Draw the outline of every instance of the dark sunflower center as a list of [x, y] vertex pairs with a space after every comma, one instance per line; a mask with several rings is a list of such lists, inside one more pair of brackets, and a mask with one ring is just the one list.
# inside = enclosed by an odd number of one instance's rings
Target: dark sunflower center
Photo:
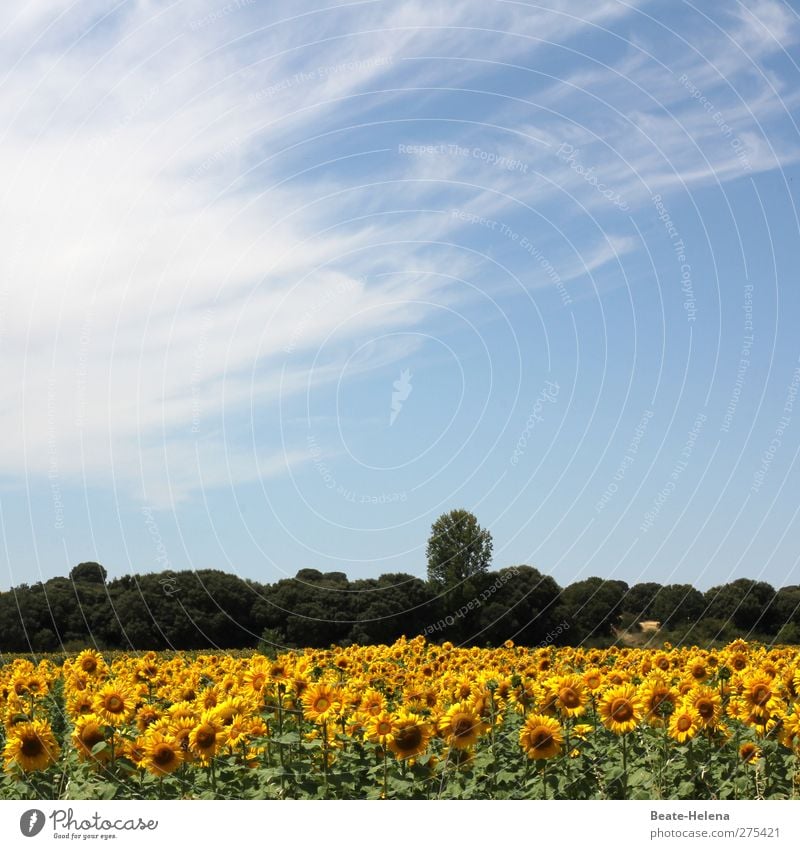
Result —
[[417, 749], [420, 745], [422, 741], [422, 733], [418, 726], [413, 725], [402, 728], [395, 736], [395, 744], [401, 751], [411, 751]]
[[629, 700], [622, 698], [618, 698], [613, 701], [610, 712], [613, 719], [618, 722], [628, 722], [633, 716], [634, 712], [633, 707]]
[[752, 696], [754, 703], [760, 706], [764, 706], [769, 700], [771, 696], [771, 692], [769, 688], [763, 685], [758, 685], [753, 691]]
[[471, 719], [464, 717], [459, 717], [453, 725], [453, 734], [457, 737], [466, 737], [471, 735], [473, 730], [474, 724]]
[[41, 740], [36, 736], [31, 736], [26, 738], [22, 741], [21, 750], [22, 754], [27, 757], [35, 757], [40, 755], [46, 750]]
[[176, 757], [176, 753], [169, 745], [162, 745], [157, 748], [153, 756], [153, 762], [160, 767], [164, 767], [173, 763]]
[[702, 700], [697, 703], [696, 707], [699, 713], [704, 719], [708, 719], [712, 717], [714, 712], [714, 707], [713, 703], [707, 700]]
[[680, 716], [677, 722], [677, 727], [680, 732], [684, 732], [688, 731], [691, 727], [692, 723], [690, 718], [685, 716]]
[[322, 712], [328, 709], [331, 703], [325, 697], [321, 697], [316, 700], [314, 707], [317, 711]]
[[97, 662], [92, 658], [88, 658], [83, 661], [81, 665], [83, 670], [89, 673], [91, 673], [95, 671], [97, 667]]
[[533, 748], [539, 750], [548, 748], [552, 742], [552, 735], [548, 730], [541, 728], [534, 731], [531, 736], [531, 740]]
[[701, 666], [695, 666], [692, 670], [693, 677], [697, 679], [701, 679], [705, 677], [706, 673], [705, 667]]
[[560, 694], [561, 700], [567, 708], [574, 708], [580, 706], [580, 696], [571, 688], [563, 688]]
[[124, 701], [117, 695], [111, 695], [106, 701], [106, 709], [112, 713], [118, 713], [122, 711], [124, 707]]
[[86, 747], [91, 750], [96, 745], [104, 740], [103, 734], [98, 730], [94, 729], [86, 732], [81, 737], [81, 738]]

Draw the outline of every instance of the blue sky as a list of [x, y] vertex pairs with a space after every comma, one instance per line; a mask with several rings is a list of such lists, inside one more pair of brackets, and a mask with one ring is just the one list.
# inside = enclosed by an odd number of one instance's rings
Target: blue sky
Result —
[[528, 562], [565, 584], [588, 575], [708, 586], [747, 575], [781, 586], [798, 582], [800, 407], [798, 129], [800, 17], [796, 5], [775, 0], [706, 4], [682, 2], [373, 2], [321, 5], [302, 2], [42, 2], [0, 10], [0, 153], [4, 176], [0, 214], [0, 429], [1, 587], [60, 575], [81, 560], [100, 560], [111, 574], [214, 567], [268, 582], [309, 566], [364, 577], [397, 570], [424, 576], [426, 535], [440, 512], [466, 506], [495, 536], [495, 567]]

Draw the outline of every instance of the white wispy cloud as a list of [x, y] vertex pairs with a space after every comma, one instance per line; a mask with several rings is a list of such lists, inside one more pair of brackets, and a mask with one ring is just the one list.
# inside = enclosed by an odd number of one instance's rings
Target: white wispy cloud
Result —
[[[671, 78], [632, 48], [613, 68], [556, 69], [570, 84], [539, 85], [522, 93], [533, 105], [496, 97], [489, 110], [463, 109], [471, 123], [436, 125], [454, 139], [524, 164], [525, 173], [467, 157], [401, 157], [395, 151], [398, 139], [431, 141], [425, 121], [462, 115], [444, 99], [457, 90], [490, 90], [504, 64], [532, 67], [558, 43], [601, 34], [636, 14], [637, 4], [551, 2], [551, 9], [519, 3], [368, 2], [318, 11], [287, 3], [183, 3], [46, 0], [0, 9], [0, 155], [4, 164], [0, 228], [8, 247], [0, 256], [0, 471], [19, 480], [49, 474], [123, 488], [161, 506], [186, 498], [203, 486], [220, 486], [280, 473], [306, 456], [296, 445], [285, 451], [252, 420], [252, 407], [279, 410], [280, 395], [337, 380], [349, 352], [373, 333], [424, 324], [436, 304], [461, 304], [471, 295], [457, 278], [469, 278], [480, 260], [457, 246], [469, 226], [446, 214], [403, 215], [404, 209], [463, 209], [501, 220], [525, 207], [562, 219], [564, 191], [583, 209], [600, 215], [609, 202], [554, 154], [564, 140], [581, 148], [604, 181], [633, 204], [645, 199], [644, 180], [652, 191], [738, 177], [742, 166], [719, 131], [676, 79], [679, 71], [707, 88], [745, 144], [755, 173], [797, 160], [796, 150], [777, 133], [764, 140], [763, 126], [778, 120], [798, 96], [788, 90], [779, 104], [771, 92], [781, 75], [749, 77], [746, 103], [712, 81], [707, 68], [726, 66], [725, 48], [709, 38], [702, 57], [687, 52]], [[797, 39], [797, 17], [772, 0], [735, 11], [732, 38], [761, 63]], [[563, 281], [590, 273], [635, 248], [630, 238], [592, 234], [560, 268]], [[580, 124], [563, 118], [573, 100], [589, 105]], [[311, 369], [314, 355], [325, 344], [332, 353], [323, 366]], [[626, 75], [650, 94], [636, 94]], [[379, 355], [400, 358], [404, 352], [388, 349]]]

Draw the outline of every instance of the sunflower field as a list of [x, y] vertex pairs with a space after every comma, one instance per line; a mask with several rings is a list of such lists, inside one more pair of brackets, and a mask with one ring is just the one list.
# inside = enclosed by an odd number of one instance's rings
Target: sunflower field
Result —
[[786, 647], [770, 648], [737, 641], [718, 651], [693, 648], [636, 649], [524, 648], [508, 643], [494, 650], [429, 644], [420, 637], [390, 645], [291, 651], [272, 659], [256, 654], [130, 654], [108, 659], [90, 648], [64, 660], [17, 658], [0, 665], [0, 707], [3, 760], [0, 797], [8, 799], [313, 798], [382, 799], [440, 798], [683, 799], [800, 798], [800, 649]]

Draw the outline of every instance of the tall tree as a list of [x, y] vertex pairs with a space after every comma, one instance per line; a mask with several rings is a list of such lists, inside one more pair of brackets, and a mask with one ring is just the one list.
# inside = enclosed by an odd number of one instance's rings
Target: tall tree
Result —
[[462, 509], [455, 509], [441, 516], [433, 523], [427, 546], [428, 574], [429, 582], [442, 589], [452, 589], [471, 577], [486, 572], [491, 562], [493, 544], [490, 532], [480, 527], [476, 517], [469, 511]]
[[75, 583], [85, 583], [104, 584], [107, 579], [107, 571], [101, 564], [94, 562], [83, 562], [73, 567], [69, 574], [69, 579]]

